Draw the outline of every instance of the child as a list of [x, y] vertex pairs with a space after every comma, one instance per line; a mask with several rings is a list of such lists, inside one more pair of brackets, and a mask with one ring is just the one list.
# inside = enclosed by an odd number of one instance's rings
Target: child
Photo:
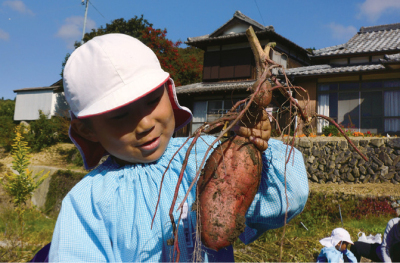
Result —
[[333, 262], [337, 263], [342, 262], [350, 262], [357, 263], [357, 260], [353, 254], [353, 253], [347, 250], [347, 246], [354, 243], [351, 240], [350, 234], [345, 229], [341, 228], [337, 228], [332, 231], [331, 236], [320, 240], [320, 242], [324, 247], [321, 251], [317, 259], [317, 262]]
[[[87, 169], [95, 167], [103, 155], [110, 154], [109, 158], [83, 178], [64, 199], [54, 232], [50, 250], [49, 261], [172, 261], [173, 247], [166, 242], [173, 237], [169, 212], [178, 178], [189, 142], [185, 145], [172, 160], [173, 155], [182, 145], [185, 138], [172, 138], [173, 132], [188, 124], [192, 116], [190, 110], [178, 104], [174, 84], [168, 73], [163, 71], [155, 54], [146, 46], [136, 39], [123, 34], [109, 34], [93, 38], [73, 52], [64, 69], [64, 85], [65, 95], [71, 109], [72, 120], [69, 135], [81, 153]], [[246, 243], [254, 241], [266, 230], [281, 227], [284, 221], [286, 207], [284, 174], [286, 145], [274, 140], [269, 141], [270, 125], [266, 120], [259, 122], [253, 130], [243, 127], [236, 129], [239, 134], [249, 138], [260, 149], [264, 150], [262, 180], [259, 190], [246, 216], [246, 229], [240, 238]], [[229, 246], [217, 252], [201, 246], [196, 248], [196, 212], [191, 210], [196, 191], [192, 189], [183, 208], [178, 234], [181, 261], [192, 261], [194, 253], [199, 251], [203, 261], [233, 261], [233, 247]], [[286, 168], [287, 192], [289, 200], [288, 221], [301, 212], [308, 197], [308, 182], [301, 153], [296, 150]], [[202, 135], [191, 152], [179, 191], [177, 206], [184, 196], [195, 175], [208, 146], [216, 137]], [[151, 224], [155, 211], [162, 175], [169, 164], [163, 183], [160, 201], [152, 229]], [[174, 208], [175, 223], [181, 212]]]
[[354, 245], [350, 249], [354, 254], [358, 261], [363, 257], [371, 260], [375, 262], [400, 262], [400, 218], [397, 217], [390, 220], [387, 224], [384, 234], [383, 238], [382, 243], [374, 243], [372, 244], [364, 242], [354, 242]]

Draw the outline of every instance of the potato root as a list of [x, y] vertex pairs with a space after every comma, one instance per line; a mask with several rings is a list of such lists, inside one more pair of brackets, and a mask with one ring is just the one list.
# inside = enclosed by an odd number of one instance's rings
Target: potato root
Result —
[[208, 159], [199, 179], [197, 186], [198, 196], [197, 204], [201, 215], [200, 220], [201, 238], [204, 245], [216, 251], [233, 243], [244, 230], [245, 224], [245, 215], [259, 187], [263, 162], [262, 161], [261, 154], [249, 140], [239, 136], [234, 136], [224, 142], [214, 150]]

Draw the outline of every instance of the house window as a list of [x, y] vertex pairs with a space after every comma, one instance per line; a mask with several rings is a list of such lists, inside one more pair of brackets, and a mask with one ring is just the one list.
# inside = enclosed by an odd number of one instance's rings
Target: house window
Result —
[[206, 122], [211, 122], [216, 120], [221, 117], [231, 109], [234, 103], [238, 102], [238, 99], [218, 100], [199, 101], [195, 101], [193, 105], [192, 133], [192, 134], [201, 126]]
[[[400, 80], [385, 80], [362, 82], [338, 83], [318, 84], [318, 113], [332, 118], [340, 125], [345, 128], [363, 132], [369, 131], [373, 133], [396, 133], [400, 132]], [[317, 132], [322, 132], [324, 127], [330, 124], [326, 121], [322, 120], [318, 120], [317, 127]]]
[[273, 52], [272, 59], [272, 60], [281, 65], [282, 65], [283, 68], [287, 68], [287, 55], [283, 53], [278, 52], [274, 50]]
[[384, 93], [384, 118], [385, 116], [384, 122], [385, 132], [399, 132], [400, 130], [400, 91], [387, 91], [385, 92]]
[[247, 79], [251, 78], [251, 69], [254, 64], [254, 60], [252, 52], [250, 48], [244, 48], [240, 49], [218, 51], [206, 52], [204, 55], [203, 80], [208, 81], [223, 79]]

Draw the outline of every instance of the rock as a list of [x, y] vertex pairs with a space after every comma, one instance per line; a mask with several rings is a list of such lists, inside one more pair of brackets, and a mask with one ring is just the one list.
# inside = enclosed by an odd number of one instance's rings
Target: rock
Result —
[[398, 174], [397, 173], [394, 177], [394, 179], [398, 182], [400, 182], [400, 175]]
[[311, 155], [311, 156], [308, 157], [307, 162], [311, 164], [314, 162], [315, 158], [315, 157]]
[[377, 171], [379, 168], [378, 164], [374, 163], [373, 164], [372, 162], [371, 167], [373, 171]]
[[334, 169], [335, 167], [335, 162], [331, 161], [330, 161], [327, 166], [329, 169]]
[[389, 139], [387, 144], [388, 144], [389, 147], [396, 149], [400, 149], [400, 138], [393, 138]]
[[301, 139], [299, 142], [299, 146], [306, 148], [311, 148], [313, 144], [310, 140], [306, 139]]
[[384, 165], [384, 163], [380, 160], [374, 156], [371, 157], [372, 161], [373, 161], [377, 164], [378, 164], [379, 167]]
[[336, 164], [336, 168], [339, 169], [341, 168], [341, 164], [339, 163], [340, 164]]
[[329, 155], [331, 153], [331, 149], [329, 147], [325, 147], [324, 149], [326, 154]]
[[353, 167], [357, 165], [358, 161], [358, 159], [354, 158], [352, 159], [350, 159], [349, 164], [350, 167]]
[[324, 165], [319, 165], [318, 168], [319, 170], [324, 171], [325, 168]]
[[368, 174], [374, 175], [372, 174], [374, 174], [374, 170], [369, 167], [367, 169]]
[[328, 143], [328, 141], [319, 141], [318, 144], [320, 147], [326, 146]]
[[347, 180], [351, 182], [354, 182], [355, 179], [351, 173], [347, 173]]
[[396, 211], [397, 216], [400, 217], [400, 208], [397, 208]]
[[325, 180], [324, 179], [320, 179], [319, 182], [321, 184], [325, 184]]
[[388, 166], [392, 165], [393, 161], [390, 157], [386, 152], [381, 152], [379, 155], [379, 159], [387, 166]]
[[367, 175], [367, 171], [364, 166], [360, 166], [359, 169], [361, 174], [365, 175], [366, 173]]
[[400, 162], [400, 155], [398, 156], [394, 159], [393, 158], [393, 162], [392, 165], [395, 166]]
[[384, 140], [380, 138], [375, 138], [377, 139], [371, 139], [370, 141], [370, 145], [371, 145], [377, 148], [381, 147], [384, 143]]
[[360, 159], [357, 164], [359, 167], [365, 164], [367, 162], [363, 159]]
[[383, 166], [382, 168], [381, 166], [380, 175], [384, 176], [388, 174], [389, 170], [387, 166]]
[[317, 176], [313, 175], [312, 175], [311, 179], [315, 182], [319, 182], [317, 181], [319, 180]]
[[363, 147], [366, 147], [368, 145], [369, 141], [368, 139], [363, 139], [359, 141], [359, 145]]
[[395, 180], [394, 179], [393, 177], [390, 181], [394, 184], [396, 185], [400, 183]]
[[348, 144], [347, 141], [340, 141], [339, 145], [338, 143], [338, 147], [340, 150], [344, 150], [348, 148]]
[[365, 178], [364, 174], [363, 176], [362, 174], [359, 178], [362, 182]]
[[319, 157], [320, 155], [320, 151], [317, 147], [313, 146], [311, 150], [312, 151], [312, 155], [316, 157]]
[[365, 183], [368, 183], [371, 177], [371, 175], [367, 174], [369, 175], [366, 175], [364, 180], [361, 182]]
[[387, 180], [391, 180], [393, 178], [395, 178], [393, 177], [397, 174], [394, 172], [389, 172], [391, 173], [387, 173], [385, 176], [385, 177]]
[[334, 170], [334, 174], [335, 176], [339, 176], [340, 174], [339, 175], [339, 170]]
[[360, 173], [358, 168], [356, 167], [354, 167], [352, 171], [352, 172], [355, 178], [356, 176], [356, 178], [360, 177]]
[[325, 158], [319, 158], [318, 161], [320, 164], [325, 165], [327, 164], [325, 163], [327, 163]]
[[330, 160], [335, 161], [336, 159], [336, 155], [332, 154], [330, 157]]
[[343, 164], [347, 163], [351, 158], [351, 156], [346, 156], [344, 157], [343, 157], [340, 163]]

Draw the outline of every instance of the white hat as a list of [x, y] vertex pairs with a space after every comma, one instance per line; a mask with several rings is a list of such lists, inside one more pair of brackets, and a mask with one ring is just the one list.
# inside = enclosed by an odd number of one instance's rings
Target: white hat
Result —
[[[71, 118], [85, 118], [105, 113], [126, 105], [148, 94], [162, 85], [167, 83], [168, 92], [175, 118], [175, 131], [183, 127], [190, 122], [192, 115], [188, 108], [180, 106], [177, 99], [174, 83], [169, 74], [162, 69], [154, 52], [140, 41], [130, 36], [123, 34], [108, 34], [95, 37], [75, 50], [69, 58], [64, 68], [63, 79], [65, 96], [71, 110]], [[97, 165], [102, 156], [108, 153], [101, 145], [87, 140], [78, 135], [70, 127], [70, 137], [80, 151], [87, 169], [92, 168]]]
[[336, 246], [340, 241], [345, 241], [351, 244], [354, 244], [351, 239], [350, 235], [347, 230], [346, 230], [342, 228], [337, 228], [333, 230], [330, 237], [328, 237], [324, 238], [319, 241], [323, 246], [328, 247]]

